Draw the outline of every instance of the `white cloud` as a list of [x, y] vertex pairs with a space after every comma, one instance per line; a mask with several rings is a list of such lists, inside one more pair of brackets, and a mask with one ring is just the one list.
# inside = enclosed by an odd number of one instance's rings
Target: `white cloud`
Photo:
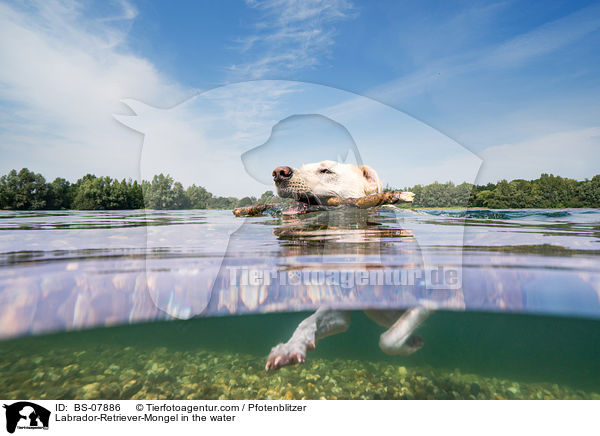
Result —
[[4, 173], [10, 169], [27, 166], [51, 178], [58, 176], [77, 178], [88, 172], [121, 177], [135, 177], [137, 173], [140, 141], [138, 135], [122, 126], [112, 118], [112, 113], [127, 112], [120, 100], [127, 97], [150, 101], [158, 105], [172, 105], [190, 95], [192, 91], [184, 89], [159, 72], [147, 59], [129, 53], [124, 43], [130, 23], [137, 13], [134, 7], [123, 1], [112, 16], [100, 18], [90, 18], [79, 2], [40, 1], [28, 7], [0, 4], [0, 102], [9, 109], [0, 120], [0, 142], [3, 156], [0, 171]]
[[573, 43], [592, 32], [600, 28], [600, 4], [593, 4], [559, 19], [546, 23], [531, 31], [518, 36], [497, 47], [487, 56], [482, 60], [482, 64], [489, 67], [509, 67], [552, 52]]
[[483, 165], [477, 179], [479, 185], [504, 179], [510, 180], [519, 178], [526, 179], [535, 179], [542, 173], [550, 173], [579, 180], [591, 177], [600, 172], [600, 126], [591, 128], [560, 132], [535, 138], [520, 142], [489, 147], [479, 154], [483, 159]]
[[120, 12], [113, 16], [106, 17], [99, 20], [102, 21], [117, 21], [124, 20], [129, 21], [134, 19], [138, 16], [138, 12], [137, 8], [126, 0], [119, 0], [118, 2], [121, 8]]
[[[600, 4], [593, 4], [556, 20], [544, 24], [534, 29], [509, 39], [501, 43], [475, 50], [459, 50], [457, 54], [453, 52], [409, 74], [381, 85], [367, 92], [370, 97], [389, 103], [398, 103], [398, 100], [408, 98], [426, 91], [431, 92], [434, 87], [446, 85], [450, 79], [475, 72], [512, 68], [541, 56], [546, 55], [576, 42], [600, 28]], [[501, 8], [492, 7], [484, 10], [487, 15]], [[461, 12], [460, 18], [469, 14]], [[477, 13], [482, 12], [475, 6]], [[456, 22], [462, 21], [455, 17]]]
[[248, 0], [247, 4], [261, 13], [261, 19], [255, 26], [255, 33], [237, 41], [240, 51], [250, 59], [246, 62], [231, 66], [230, 70], [236, 78], [255, 79], [282, 71], [291, 72], [318, 65], [323, 57], [328, 55], [334, 43], [335, 31], [333, 24], [354, 17], [354, 10], [351, 4], [346, 0]]

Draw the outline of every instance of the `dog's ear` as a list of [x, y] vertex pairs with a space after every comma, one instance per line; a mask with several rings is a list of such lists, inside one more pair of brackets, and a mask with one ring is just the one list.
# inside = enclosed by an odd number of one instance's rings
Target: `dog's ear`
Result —
[[366, 195], [382, 192], [382, 186], [377, 173], [374, 169], [366, 165], [363, 165], [359, 167], [362, 171], [363, 175], [367, 182], [365, 193]]

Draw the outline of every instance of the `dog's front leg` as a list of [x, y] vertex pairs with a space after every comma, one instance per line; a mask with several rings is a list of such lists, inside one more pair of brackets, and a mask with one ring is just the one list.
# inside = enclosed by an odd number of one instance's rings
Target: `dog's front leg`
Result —
[[431, 311], [420, 306], [407, 309], [395, 322], [388, 330], [381, 334], [379, 344], [380, 348], [387, 354], [398, 355], [408, 355], [413, 353], [423, 346], [423, 340], [420, 336], [412, 334], [425, 320], [430, 315]]
[[321, 307], [313, 314], [301, 322], [296, 329], [288, 342], [279, 344], [273, 347], [267, 359], [265, 370], [275, 370], [281, 367], [298, 363], [303, 363], [306, 359], [306, 355], [307, 351], [312, 351], [316, 346], [316, 341], [327, 336], [343, 332], [348, 328], [350, 321], [350, 312], [335, 310]]

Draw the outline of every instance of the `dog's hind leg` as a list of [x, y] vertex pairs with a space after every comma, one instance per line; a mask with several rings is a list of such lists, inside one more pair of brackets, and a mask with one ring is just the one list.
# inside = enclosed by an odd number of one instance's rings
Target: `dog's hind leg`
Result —
[[349, 327], [350, 321], [350, 313], [346, 311], [334, 310], [326, 308], [319, 308], [316, 312], [301, 322], [296, 329], [288, 342], [279, 344], [273, 347], [267, 359], [265, 370], [275, 370], [281, 367], [298, 363], [303, 363], [306, 359], [306, 355], [307, 351], [312, 351], [316, 346], [317, 340], [327, 336], [343, 332]]
[[409, 355], [420, 349], [423, 345], [423, 340], [420, 336], [412, 334], [425, 320], [430, 315], [431, 311], [422, 307], [418, 306], [406, 310], [393, 324], [388, 330], [381, 334], [379, 342], [379, 346], [386, 354], [397, 355]]

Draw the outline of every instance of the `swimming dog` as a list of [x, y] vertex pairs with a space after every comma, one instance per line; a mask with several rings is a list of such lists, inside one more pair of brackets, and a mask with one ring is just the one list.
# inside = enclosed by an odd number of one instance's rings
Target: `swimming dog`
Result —
[[[328, 199], [333, 197], [346, 198], [358, 198], [382, 192], [382, 185], [376, 171], [369, 166], [338, 163], [333, 161], [323, 161], [318, 163], [306, 164], [297, 169], [286, 166], [281, 166], [274, 169], [272, 174], [278, 195], [283, 198], [292, 198], [299, 202], [315, 205], [326, 204]], [[350, 312], [321, 306], [317, 311], [299, 324], [289, 340], [273, 347], [267, 359], [266, 370], [275, 370], [285, 366], [305, 362], [307, 353], [315, 349], [318, 339], [348, 330], [350, 320]], [[412, 333], [419, 327], [431, 312], [423, 307], [418, 306], [403, 310], [365, 310], [366, 315], [379, 324], [388, 328], [380, 337], [379, 346], [386, 354], [403, 355], [412, 354], [424, 345], [421, 337]]]

